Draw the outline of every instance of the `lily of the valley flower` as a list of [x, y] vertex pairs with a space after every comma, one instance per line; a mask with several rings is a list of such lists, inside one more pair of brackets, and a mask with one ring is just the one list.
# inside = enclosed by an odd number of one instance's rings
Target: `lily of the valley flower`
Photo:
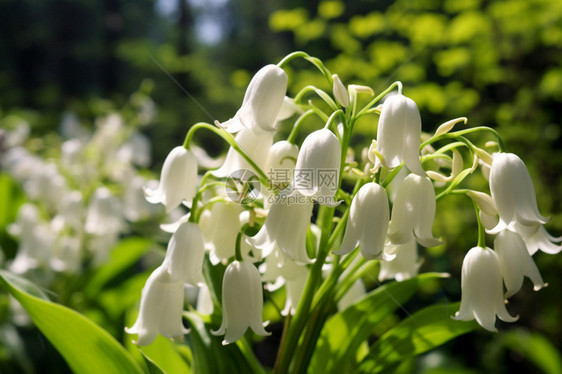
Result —
[[491, 233], [496, 233], [516, 222], [527, 226], [546, 223], [549, 219], [544, 217], [539, 213], [534, 186], [528, 171], [524, 163], [517, 155], [509, 153], [500, 153], [494, 155], [490, 173], [490, 187], [491, 193], [501, 220]]
[[338, 184], [341, 160], [341, 147], [338, 139], [330, 130], [322, 129], [313, 132], [306, 137], [298, 154], [293, 182], [293, 188], [301, 194], [316, 199], [322, 204], [333, 204], [333, 198], [338, 188]]
[[[205, 239], [205, 247], [209, 252], [211, 262], [215, 265], [222, 261], [224, 262], [235, 255], [235, 250], [237, 235], [243, 224], [240, 219], [240, 215], [244, 210], [241, 205], [230, 201], [223, 201], [214, 203], [210, 210], [206, 210], [201, 216], [200, 221], [201, 228]], [[240, 245], [247, 245], [245, 242]]]
[[538, 269], [527, 249], [524, 240], [516, 233], [508, 230], [504, 230], [499, 233], [494, 242], [494, 247], [498, 255], [501, 270], [507, 290], [505, 296], [507, 298], [515, 294], [521, 289], [525, 275], [533, 281], [535, 291], [536, 291], [547, 285], [543, 281]]
[[182, 146], [177, 146], [168, 155], [165, 160], [162, 168], [160, 182], [158, 187], [155, 191], [146, 187], [145, 192], [147, 201], [154, 204], [161, 203], [166, 206], [166, 211], [169, 212], [178, 206], [183, 200], [191, 201], [195, 195], [196, 191], [197, 177], [197, 165], [195, 157], [192, 152], [186, 149]]
[[403, 161], [410, 171], [421, 176], [426, 174], [421, 166], [419, 153], [421, 129], [421, 117], [417, 106], [413, 100], [400, 94], [388, 97], [385, 101], [382, 108], [377, 131], [377, 145], [376, 150], [383, 158], [376, 157], [374, 169], [378, 169], [382, 165], [391, 168], [398, 167]]
[[504, 303], [502, 279], [499, 260], [497, 254], [489, 248], [478, 247], [474, 247], [466, 254], [462, 265], [461, 282], [462, 292], [460, 309], [453, 318], [457, 320], [469, 321], [475, 319], [485, 329], [492, 332], [497, 332], [495, 325], [496, 314], [502, 320], [506, 322], [515, 322], [519, 317], [512, 317], [508, 312]]
[[378, 259], [383, 257], [387, 257], [383, 251], [386, 239], [386, 235], [389, 224], [389, 205], [386, 191], [378, 184], [371, 182], [361, 187], [353, 199], [351, 204], [349, 216], [340, 250], [334, 253], [339, 255], [348, 253], [352, 251], [359, 245], [361, 253], [365, 259]]
[[241, 338], [249, 327], [257, 334], [263, 336], [271, 335], [265, 329], [262, 321], [263, 305], [263, 295], [262, 286], [259, 273], [257, 269], [252, 263], [244, 261], [234, 261], [226, 269], [223, 280], [222, 293], [222, 303], [223, 313], [221, 326], [215, 331], [210, 332], [215, 335], [225, 335], [222, 344], [226, 345], [234, 342]]
[[293, 193], [287, 196], [282, 196], [274, 202], [269, 211], [264, 224], [258, 233], [253, 237], [249, 237], [246, 239], [249, 244], [262, 251], [265, 257], [274, 250], [277, 246], [291, 259], [300, 264], [313, 262], [308, 257], [306, 250], [306, 235], [313, 207], [312, 201], [305, 196], [300, 195], [298, 191], [294, 191]]
[[198, 224], [191, 222], [182, 222], [172, 236], [168, 244], [166, 255], [161, 267], [169, 273], [170, 280], [177, 281], [181, 281], [196, 286], [204, 282], [202, 272], [202, 268], [205, 249], [205, 245], [202, 232]]
[[431, 247], [441, 244], [439, 240], [433, 237], [432, 231], [432, 227], [435, 216], [436, 205], [434, 188], [429, 178], [420, 176], [415, 174], [410, 174], [404, 180], [398, 189], [392, 210], [392, 215], [389, 227], [388, 237], [393, 244], [403, 244], [409, 242], [414, 238], [420, 244], [426, 247]]
[[560, 242], [562, 238], [557, 238], [550, 235], [543, 226], [549, 219], [539, 214], [534, 186], [528, 171], [524, 163], [517, 155], [509, 153], [500, 153], [494, 155], [489, 178], [491, 194], [496, 206], [500, 219], [498, 225], [487, 232], [495, 234], [507, 228], [518, 233], [524, 240], [531, 255], [539, 249], [550, 254], [556, 254], [562, 250], [562, 246], [554, 244]]
[[275, 121], [281, 109], [286, 93], [288, 78], [284, 70], [275, 65], [271, 64], [259, 70], [254, 76], [250, 82], [245, 94], [242, 105], [234, 117], [220, 125], [232, 133], [239, 131], [243, 128], [249, 129], [257, 134], [261, 134], [265, 132], [274, 132], [278, 129], [275, 126]]
[[131, 328], [124, 328], [128, 334], [138, 334], [138, 339], [134, 343], [140, 345], [149, 345], [155, 340], [158, 334], [171, 338], [181, 340], [187, 331], [182, 324], [182, 318], [184, 299], [184, 281], [173, 279], [167, 269], [161, 266], [154, 270], [148, 279], [142, 291], [139, 314], [135, 323]]

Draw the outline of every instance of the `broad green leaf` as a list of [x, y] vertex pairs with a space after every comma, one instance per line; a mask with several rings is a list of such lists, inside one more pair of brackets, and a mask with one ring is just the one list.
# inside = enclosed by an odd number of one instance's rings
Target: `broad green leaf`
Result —
[[7, 289], [20, 303], [28, 313], [34, 323], [61, 354], [75, 373], [109, 374], [114, 373], [118, 374], [125, 373], [142, 373], [142, 371], [125, 349], [110, 335], [104, 330], [82, 315], [68, 308], [37, 297], [29, 294], [19, 288], [19, 283], [14, 281], [15, 277], [4, 270], [0, 270], [0, 278]]
[[452, 319], [453, 312], [459, 309], [459, 303], [440, 305], [433, 305], [411, 315], [388, 331], [371, 347], [370, 353], [360, 364], [359, 371], [365, 373], [377, 373], [398, 364], [408, 358], [413, 357], [433, 349], [458, 336], [478, 328], [478, 324], [474, 321], [465, 322]]
[[144, 238], [135, 237], [131, 237], [120, 241], [116, 247], [112, 249], [109, 260], [100, 267], [93, 276], [84, 292], [89, 296], [96, 295], [104, 287], [110, 286], [112, 281], [117, 279], [127, 270], [137, 263], [140, 258], [153, 246], [152, 241]]
[[165, 374], [166, 372], [157, 364], [143, 352], [141, 351], [142, 356], [148, 369], [149, 374]]
[[411, 298], [421, 284], [427, 281], [445, 277], [442, 273], [424, 273], [414, 278], [400, 282], [390, 282], [379, 287], [367, 294], [363, 298], [346, 309], [330, 318], [323, 328], [319, 341], [312, 358], [309, 372], [313, 373], [322, 372], [346, 372], [352, 369], [356, 364], [356, 354], [361, 344], [371, 336], [381, 322], [391, 313], [399, 308]]
[[547, 338], [538, 333], [533, 333], [521, 330], [513, 330], [503, 334], [504, 345], [511, 350], [517, 352], [531, 362], [538, 368], [547, 374], [557, 374], [562, 373], [562, 358], [560, 353]]
[[187, 374], [193, 372], [176, 348], [177, 343], [172, 342], [170, 339], [159, 335], [153, 343], [147, 346], [139, 347], [141, 352], [145, 358], [147, 358], [160, 368], [166, 373], [183, 373]]

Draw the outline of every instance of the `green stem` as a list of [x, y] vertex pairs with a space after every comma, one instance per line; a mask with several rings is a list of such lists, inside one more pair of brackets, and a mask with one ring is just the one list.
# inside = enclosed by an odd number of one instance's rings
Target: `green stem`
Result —
[[311, 63], [325, 76], [329, 83], [331, 88], [332, 84], [333, 86], [333, 81], [331, 72], [327, 69], [321, 60], [315, 57], [313, 57], [306, 53], [302, 51], [297, 51], [291, 53], [283, 58], [277, 65], [278, 67], [282, 68], [286, 65], [292, 60], [298, 58], [302, 58]]
[[477, 220], [478, 228], [478, 242], [477, 246], [482, 248], [486, 248], [486, 244], [485, 229], [482, 223], [480, 218], [478, 205], [477, 205], [475, 201], [471, 199], [473, 203], [475, 210]]
[[355, 118], [359, 118], [360, 117], [368, 111], [374, 105], [390, 92], [396, 87], [398, 87], [399, 91], [400, 94], [402, 90], [402, 83], [398, 81], [397, 81], [393, 83], [386, 89], [368, 103], [363, 109], [361, 109]]
[[301, 114], [301, 115], [295, 122], [291, 131], [287, 139], [288, 143], [295, 144], [296, 138], [298, 134], [298, 132], [302, 124], [307, 117], [315, 113], [312, 109], [310, 109]]
[[235, 150], [243, 157], [260, 176], [260, 182], [265, 186], [269, 185], [268, 179], [265, 173], [261, 169], [251, 158], [238, 144], [232, 135], [225, 130], [203, 122], [199, 122], [192, 126], [187, 133], [183, 144], [184, 148], [189, 149], [191, 142], [196, 131], [203, 128], [211, 131], [218, 135], [222, 138]]

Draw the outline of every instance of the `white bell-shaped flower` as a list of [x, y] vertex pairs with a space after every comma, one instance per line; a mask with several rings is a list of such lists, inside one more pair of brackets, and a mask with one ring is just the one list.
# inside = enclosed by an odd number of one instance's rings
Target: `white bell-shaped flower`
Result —
[[[267, 166], [267, 162], [270, 150], [273, 143], [274, 132], [257, 133], [250, 129], [244, 127], [235, 135], [235, 140], [239, 146], [256, 164], [262, 171]], [[256, 170], [231, 146], [228, 151], [224, 162], [221, 167], [211, 173], [218, 178], [228, 177], [241, 170], [249, 170], [256, 174]]]
[[222, 289], [222, 323], [218, 330], [210, 332], [215, 335], [225, 335], [222, 344], [226, 345], [234, 342], [241, 338], [249, 327], [257, 334], [263, 336], [271, 335], [265, 329], [262, 321], [263, 305], [263, 294], [259, 271], [252, 263], [245, 261], [233, 261], [227, 268], [224, 274]]
[[505, 298], [509, 298], [520, 290], [525, 276], [529, 277], [534, 285], [534, 290], [536, 291], [547, 285], [543, 281], [543, 280], [536, 265], [528, 251], [525, 243], [521, 237], [516, 233], [509, 230], [502, 230], [495, 239], [494, 244], [494, 248], [498, 256], [501, 270], [506, 288]]
[[489, 233], [495, 234], [507, 228], [518, 233], [526, 243], [528, 251], [532, 256], [539, 249], [550, 254], [556, 254], [562, 250], [562, 246], [554, 244], [562, 241], [562, 237], [557, 238], [550, 235], [543, 226], [549, 219], [539, 214], [534, 187], [528, 171], [524, 163], [517, 155], [509, 153], [494, 154], [489, 178], [491, 194], [500, 217], [499, 222]]
[[266, 172], [270, 180], [270, 188], [274, 190], [279, 190], [282, 185], [286, 187], [291, 183], [295, 166], [299, 151], [298, 146], [287, 141], [278, 141], [272, 145], [270, 150]]
[[409, 242], [414, 238], [420, 244], [426, 247], [431, 247], [441, 244], [439, 240], [433, 237], [432, 228], [435, 216], [436, 206], [435, 194], [433, 186], [429, 178], [415, 174], [410, 174], [403, 181], [397, 192], [392, 211], [391, 221], [389, 227], [388, 237], [393, 244], [403, 244]]
[[[200, 217], [200, 224], [205, 240], [205, 248], [209, 251], [211, 263], [216, 264], [222, 261], [224, 262], [235, 255], [235, 251], [237, 235], [243, 224], [239, 216], [244, 210], [242, 206], [230, 201], [221, 201], [213, 204], [210, 210], [206, 210]], [[246, 242], [241, 242], [242, 246], [248, 246]], [[248, 253], [249, 248], [243, 252]]]
[[492, 332], [497, 332], [495, 326], [496, 314], [502, 321], [509, 322], [515, 322], [519, 317], [512, 317], [508, 312], [504, 303], [502, 279], [499, 260], [497, 254], [489, 248], [475, 247], [468, 252], [463, 260], [461, 278], [462, 295], [460, 309], [452, 319], [467, 321], [475, 319], [485, 329]]
[[202, 268], [205, 249], [203, 234], [198, 224], [191, 222], [182, 222], [172, 236], [168, 244], [166, 255], [161, 267], [167, 271], [170, 276], [170, 280], [177, 281], [181, 281], [196, 286], [204, 282], [202, 272]]
[[346, 254], [352, 251], [359, 245], [361, 253], [365, 259], [379, 259], [385, 257], [384, 248], [390, 217], [388, 198], [385, 190], [378, 184], [371, 182], [361, 187], [353, 199], [351, 204], [349, 216], [340, 250], [334, 253], [339, 255]]
[[162, 168], [159, 186], [155, 191], [146, 187], [145, 192], [147, 201], [154, 204], [162, 203], [166, 207], [166, 211], [169, 212], [178, 206], [185, 200], [190, 202], [196, 194], [197, 182], [197, 165], [195, 157], [192, 152], [186, 149], [182, 146], [177, 146], [168, 155], [165, 160]]
[[274, 250], [277, 245], [290, 259], [295, 260], [298, 264], [311, 263], [306, 250], [306, 236], [313, 208], [313, 204], [308, 197], [300, 195], [296, 190], [292, 194], [285, 196], [281, 193], [271, 207], [267, 216], [264, 224], [258, 233], [253, 237], [246, 238], [247, 242], [254, 247], [262, 251], [265, 257]]
[[104, 235], [108, 233], [116, 233], [121, 231], [124, 226], [124, 220], [121, 201], [115, 196], [105, 187], [99, 187], [94, 193], [90, 200], [88, 207], [85, 224], [85, 229], [87, 233], [98, 235]]
[[312, 197], [321, 204], [334, 205], [333, 199], [338, 188], [339, 175], [341, 160], [341, 147], [338, 139], [329, 129], [322, 129], [313, 132], [306, 137], [299, 152], [296, 163], [293, 181], [293, 189], [297, 191], [302, 195]]
[[159, 267], [153, 271], [142, 290], [139, 312], [137, 319], [133, 326], [124, 330], [129, 334], [138, 334], [138, 338], [134, 343], [140, 345], [149, 345], [155, 340], [158, 334], [171, 338], [179, 340], [183, 339], [183, 335], [188, 332], [184, 327], [182, 322], [182, 318], [184, 299], [185, 294], [183, 281], [173, 279], [167, 269]]
[[412, 173], [424, 176], [425, 173], [421, 166], [419, 153], [420, 151], [421, 117], [417, 106], [413, 100], [400, 94], [389, 97], [385, 100], [382, 107], [377, 130], [377, 144], [376, 151], [383, 156], [383, 160], [377, 157], [374, 169], [378, 169], [382, 165], [391, 168], [397, 167], [404, 161], [406, 166]]
[[418, 257], [417, 248], [417, 242], [413, 239], [404, 244], [390, 244], [384, 251], [395, 256], [391, 261], [380, 261], [380, 269], [378, 277], [379, 281], [382, 281], [388, 279], [394, 279], [399, 282], [409, 279], [416, 276], [423, 261]]
[[510, 153], [498, 153], [493, 155], [493, 160], [490, 173], [490, 186], [491, 194], [500, 217], [500, 221], [496, 227], [491, 232], [496, 233], [502, 230], [509, 225], [516, 222], [524, 225], [543, 224], [547, 222], [548, 218], [544, 217], [539, 213], [534, 186], [528, 171], [524, 163], [517, 155]]
[[230, 132], [235, 132], [239, 131], [244, 127], [258, 134], [277, 131], [276, 124], [276, 119], [282, 106], [286, 93], [288, 78], [284, 70], [276, 65], [271, 64], [265, 66], [256, 73], [248, 85], [241, 107], [233, 118], [220, 125]]

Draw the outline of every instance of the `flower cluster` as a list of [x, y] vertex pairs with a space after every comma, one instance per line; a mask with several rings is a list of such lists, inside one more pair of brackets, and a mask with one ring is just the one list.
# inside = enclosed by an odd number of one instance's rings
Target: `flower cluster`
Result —
[[[3, 134], [1, 167], [16, 181], [21, 184], [27, 200], [19, 209], [16, 221], [8, 227], [8, 232], [20, 243], [14, 259], [8, 260], [7, 268], [15, 273], [24, 275], [46, 285], [59, 273], [78, 274], [88, 267], [95, 268], [104, 262], [122, 235], [130, 230], [129, 223], [145, 220], [156, 215], [157, 210], [145, 200], [143, 188], [150, 181], [138, 172], [150, 164], [150, 140], [139, 131], [138, 127], [149, 122], [152, 117], [154, 103], [147, 97], [143, 98], [136, 118], [125, 120], [118, 111], [97, 118], [93, 132], [87, 128], [74, 113], [66, 113], [61, 122], [61, 138], [49, 138], [59, 147], [38, 147], [44, 140], [29, 139], [28, 124], [23, 120]], [[44, 156], [40, 153], [42, 148], [49, 149], [49, 153]]]
[[[241, 107], [232, 118], [222, 123], [192, 125], [182, 145], [173, 149], [164, 162], [158, 188], [145, 190], [148, 202], [164, 204], [168, 212], [182, 204], [190, 211], [177, 222], [161, 227], [172, 234], [164, 262], [150, 276], [142, 292], [138, 320], [127, 332], [139, 334], [138, 344], [150, 344], [158, 333], [174, 338], [183, 334], [182, 309], [184, 283], [199, 287], [209, 306], [209, 290], [222, 302], [210, 312], [223, 320], [211, 333], [224, 336], [223, 344], [229, 344], [242, 338], [248, 327], [261, 336], [269, 335], [262, 320], [264, 289], [271, 292], [285, 287], [286, 303], [281, 315], [295, 314], [295, 323], [287, 327], [287, 344], [297, 344], [313, 305], [324, 302], [344, 308], [366, 291], [360, 277], [370, 272], [363, 265], [372, 260], [380, 261], [379, 282], [390, 278], [400, 281], [416, 276], [421, 264], [417, 248], [444, 245], [431, 231], [437, 212], [436, 201], [452, 194], [462, 194], [474, 200], [480, 229], [478, 245], [467, 253], [462, 270], [462, 298], [460, 310], [455, 318], [465, 320], [475, 318], [485, 329], [494, 330], [495, 315], [506, 321], [514, 321], [505, 308], [504, 299], [520, 290], [524, 275], [530, 277], [538, 288], [545, 286], [530, 256], [539, 249], [549, 253], [559, 253], [558, 240], [544, 230], [546, 219], [539, 214], [531, 180], [522, 160], [507, 152], [496, 131], [482, 127], [453, 132], [454, 125], [468, 120], [460, 118], [446, 122], [433, 134], [423, 134], [420, 112], [415, 102], [403, 94], [402, 84], [397, 82], [375, 97], [372, 88], [358, 85], [345, 86], [336, 74], [331, 74], [320, 61], [299, 51], [288, 56], [277, 65], [265, 65], [250, 81]], [[318, 68], [328, 82], [331, 93], [308, 85], [293, 97], [287, 97], [288, 77], [283, 67], [295, 58], [304, 58]], [[199, 175], [201, 155], [192, 144], [194, 134], [201, 129], [212, 131], [231, 145], [222, 166]], [[354, 125], [360, 119], [371, 119], [374, 139], [356, 159], [351, 135]], [[458, 188], [459, 184], [478, 169], [488, 176], [491, 193]], [[479, 131], [490, 132], [497, 137], [488, 150], [475, 146], [466, 136]], [[215, 289], [209, 279], [200, 275], [204, 267], [223, 276], [222, 291]], [[303, 136], [306, 121], [315, 116], [321, 127]], [[495, 237], [495, 252], [485, 246], [485, 229]], [[308, 98], [313, 95], [320, 100], [320, 105]], [[282, 353], [289, 355], [292, 347]]]

